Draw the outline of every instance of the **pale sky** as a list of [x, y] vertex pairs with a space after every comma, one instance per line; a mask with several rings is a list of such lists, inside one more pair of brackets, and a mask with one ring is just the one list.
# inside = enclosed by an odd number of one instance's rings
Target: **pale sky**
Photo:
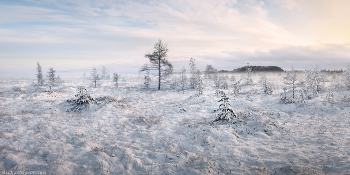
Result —
[[153, 45], [160, 39], [169, 46], [168, 60], [173, 64], [175, 71], [180, 70], [184, 67], [189, 70], [188, 64], [191, 57], [196, 59], [197, 66], [201, 71], [209, 64], [218, 69], [232, 70], [250, 63], [250, 65], [273, 65], [288, 69], [293, 65], [297, 69], [308, 69], [316, 64], [323, 69], [344, 69], [350, 61], [350, 0], [191, 0], [137, 0], [133, 1], [121, 0], [22, 0], [0, 0], [0, 73], [23, 72], [34, 72], [38, 61], [45, 72], [51, 67], [59, 71], [79, 71], [84, 70], [88, 73], [94, 67], [101, 69], [104, 65], [110, 73], [137, 73], [143, 64], [149, 61], [143, 55], [153, 51]]

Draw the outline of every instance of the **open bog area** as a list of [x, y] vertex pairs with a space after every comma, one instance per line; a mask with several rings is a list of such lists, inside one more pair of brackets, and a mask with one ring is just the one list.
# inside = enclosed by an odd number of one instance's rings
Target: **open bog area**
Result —
[[[161, 90], [156, 89], [155, 81], [148, 90], [143, 87], [143, 76], [135, 74], [121, 75], [118, 89], [111, 80], [99, 80], [96, 89], [88, 78], [62, 78], [63, 82], [57, 86], [53, 86], [51, 92], [47, 86], [38, 86], [34, 83], [37, 79], [24, 79], [8, 78], [0, 79], [0, 170], [9, 172], [22, 171], [42, 171], [48, 174], [350, 174], [350, 119], [350, 103], [346, 98], [349, 93], [340, 82], [336, 82], [331, 75], [325, 77], [324, 89], [316, 95], [301, 101], [301, 85], [296, 87], [295, 100], [291, 102], [281, 102], [283, 96], [291, 98], [292, 92], [290, 88], [283, 90], [285, 85], [282, 73], [265, 75], [272, 89], [272, 94], [265, 94], [260, 84], [260, 74], [253, 74], [251, 83], [239, 82], [240, 90], [235, 92], [234, 87], [236, 80], [244, 79], [245, 74], [222, 74], [222, 80], [227, 83], [225, 87], [216, 87], [213, 79], [203, 77], [203, 95], [197, 95], [196, 90], [188, 88], [184, 90], [171, 83], [171, 79], [167, 80]], [[218, 115], [219, 100], [223, 98], [224, 93], [236, 116], [229, 120], [215, 120]], [[79, 86], [84, 86], [94, 102], [86, 105], [78, 111], [70, 100], [75, 99]]]

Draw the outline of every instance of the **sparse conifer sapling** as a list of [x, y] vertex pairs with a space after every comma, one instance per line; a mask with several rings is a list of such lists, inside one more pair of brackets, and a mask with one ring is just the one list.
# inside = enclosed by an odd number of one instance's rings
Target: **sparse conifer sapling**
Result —
[[248, 85], [253, 84], [253, 81], [251, 77], [252, 70], [250, 66], [249, 67], [249, 63], [247, 63], [246, 70], [246, 84]]
[[118, 87], [119, 83], [118, 85], [119, 77], [117, 73], [114, 73], [113, 76], [113, 82], [115, 83], [115, 87], [118, 88]]
[[182, 70], [180, 73], [180, 83], [181, 89], [184, 93], [185, 88], [186, 90], [187, 85], [187, 81], [186, 70], [184, 66]]
[[91, 79], [93, 83], [95, 88], [97, 87], [97, 84], [100, 79], [101, 79], [99, 75], [98, 76], [97, 71], [95, 67], [94, 67], [91, 73], [92, 79]]
[[148, 64], [146, 64], [141, 68], [140, 72], [145, 72], [144, 79], [143, 77], [144, 81], [143, 85], [145, 89], [149, 89], [151, 84], [151, 80], [150, 75]]
[[225, 93], [223, 93], [220, 100], [217, 102], [220, 102], [218, 109], [214, 110], [214, 112], [218, 112], [217, 116], [213, 121], [213, 122], [220, 121], [231, 121], [235, 118], [237, 118], [237, 116], [231, 106], [229, 102], [229, 98], [227, 97]]
[[78, 92], [75, 96], [75, 98], [73, 99], [67, 100], [73, 107], [69, 109], [65, 110], [68, 112], [79, 112], [83, 109], [88, 109], [90, 106], [90, 104], [93, 104], [98, 102], [88, 94], [86, 88], [82, 86], [81, 86], [77, 88]]
[[262, 88], [263, 91], [265, 95], [271, 95], [272, 93], [272, 88], [270, 84], [269, 84], [265, 74], [266, 73], [262, 73], [260, 78], [259, 83]]
[[56, 79], [55, 74], [56, 71], [51, 67], [48, 72], [48, 76], [47, 76], [49, 80], [48, 83], [50, 91], [51, 91], [51, 87], [57, 85], [55, 83]]
[[237, 97], [238, 97], [239, 94], [241, 89], [240, 82], [240, 80], [234, 83], [234, 87], [233, 92], [234, 90], [234, 96]]
[[38, 61], [37, 64], [37, 75], [36, 73], [37, 77], [38, 85], [41, 86], [44, 84], [42, 72], [42, 69]]
[[192, 58], [190, 60], [189, 66], [190, 64], [190, 72], [191, 70], [190, 74], [191, 72], [190, 83], [190, 87], [191, 89], [195, 89], [196, 85], [196, 72], [197, 68], [196, 67], [195, 60], [196, 59]]
[[196, 75], [196, 77], [195, 82], [196, 80], [195, 84], [196, 86], [195, 88], [197, 92], [197, 96], [199, 96], [203, 94], [203, 82], [201, 77], [201, 73], [198, 69]]

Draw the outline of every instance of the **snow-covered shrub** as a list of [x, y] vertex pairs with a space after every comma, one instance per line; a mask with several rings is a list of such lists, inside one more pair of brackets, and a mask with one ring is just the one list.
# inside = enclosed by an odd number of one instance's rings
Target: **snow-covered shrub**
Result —
[[219, 109], [214, 110], [214, 112], [219, 112], [216, 117], [213, 121], [213, 122], [225, 120], [223, 121], [230, 121], [237, 117], [237, 116], [231, 106], [229, 102], [229, 98], [227, 97], [225, 93], [223, 93], [223, 94], [218, 102], [220, 102], [221, 103], [218, 108]]
[[265, 73], [262, 73], [260, 78], [259, 83], [262, 88], [263, 91], [265, 95], [271, 95], [272, 93], [272, 86], [268, 83]]
[[287, 104], [291, 103], [295, 103], [294, 102], [293, 100], [287, 92], [287, 88], [285, 86], [283, 89], [284, 92], [280, 95], [281, 97], [279, 103]]
[[331, 104], [334, 104], [334, 95], [331, 89], [328, 89], [328, 93], [327, 93], [325, 101]]
[[114, 73], [113, 76], [113, 82], [115, 83], [115, 87], [118, 88], [118, 87], [119, 83], [118, 85], [119, 77], [117, 73]]
[[284, 82], [284, 84], [288, 85], [285, 87], [292, 90], [290, 90], [292, 93], [292, 99], [294, 100], [296, 97], [295, 92], [296, 94], [297, 83], [297, 79], [296, 70], [292, 67], [294, 66], [292, 66], [290, 71], [287, 71], [284, 77], [283, 76]]
[[343, 73], [343, 79], [345, 87], [347, 90], [350, 90], [350, 64], [347, 65], [347, 71], [346, 69]]
[[251, 97], [250, 93], [247, 93], [246, 96], [246, 100], [250, 101], [251, 103], [253, 101]]
[[238, 97], [239, 91], [241, 90], [240, 81], [240, 80], [234, 83], [234, 96], [237, 97]]
[[305, 92], [301, 89], [300, 91], [299, 89], [299, 97], [297, 98], [296, 105], [301, 106], [305, 105], [306, 103], [306, 96]]
[[350, 103], [350, 95], [346, 95], [344, 96], [343, 96], [341, 100], [344, 102], [349, 103]]
[[73, 106], [72, 108], [65, 110], [68, 112], [80, 112], [81, 110], [89, 108], [91, 103], [92, 104], [97, 103], [97, 101], [88, 94], [86, 88], [82, 86], [81, 86], [77, 88], [78, 92], [75, 96], [75, 98], [67, 100], [68, 103]]
[[312, 69], [308, 70], [305, 73], [305, 82], [306, 88], [308, 91], [308, 96], [312, 97], [310, 98], [317, 97], [318, 97], [319, 93], [324, 90], [325, 79], [324, 76], [319, 69], [317, 65]]
[[97, 74], [97, 71], [95, 67], [94, 67], [91, 73], [92, 78], [91, 79], [94, 84], [95, 89], [97, 87], [97, 83], [101, 78], [100, 79], [100, 75]]

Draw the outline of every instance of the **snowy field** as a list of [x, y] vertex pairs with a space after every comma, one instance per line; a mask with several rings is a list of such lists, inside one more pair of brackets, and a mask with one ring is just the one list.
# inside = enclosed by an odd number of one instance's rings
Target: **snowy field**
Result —
[[[92, 87], [90, 80], [81, 78], [62, 78], [64, 84], [52, 88], [54, 92], [48, 92], [48, 87], [32, 85], [37, 79], [18, 79], [4, 78], [0, 80], [0, 174], [22, 171], [40, 171], [50, 174], [350, 174], [350, 108], [349, 103], [342, 101], [342, 97], [350, 93], [344, 89], [334, 90], [334, 104], [326, 101], [327, 91], [320, 93], [318, 97], [306, 101], [304, 105], [278, 103], [283, 90], [282, 74], [266, 76], [273, 85], [273, 95], [264, 95], [258, 83], [259, 75], [253, 75], [253, 85], [243, 85], [237, 98], [233, 93], [233, 81], [227, 80], [229, 89], [223, 89], [238, 117], [236, 123], [228, 122], [211, 122], [217, 114], [213, 111], [218, 108], [221, 97], [215, 93], [216, 89], [212, 80], [204, 79], [204, 93], [197, 98], [195, 90], [182, 90], [166, 87], [160, 91], [153, 89], [147, 90], [142, 88], [142, 75], [122, 75], [119, 88], [115, 89], [112, 80], [101, 80], [97, 88]], [[85, 86], [92, 97], [98, 99], [99, 103], [91, 105], [89, 109], [79, 112], [65, 112], [71, 107], [67, 100], [74, 98], [78, 86]], [[330, 89], [331, 81], [327, 81], [325, 87]], [[242, 75], [235, 75], [238, 80]], [[251, 99], [247, 98], [248, 93]]]

